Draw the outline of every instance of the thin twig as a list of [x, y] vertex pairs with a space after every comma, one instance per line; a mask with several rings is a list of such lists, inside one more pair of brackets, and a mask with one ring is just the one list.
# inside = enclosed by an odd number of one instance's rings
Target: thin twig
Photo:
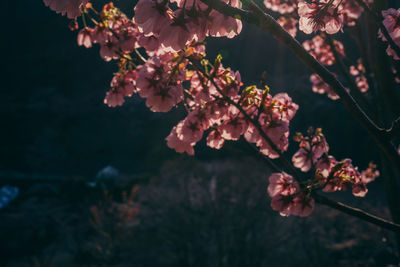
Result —
[[313, 196], [316, 202], [320, 204], [325, 205], [338, 210], [349, 215], [356, 217], [373, 224], [392, 231], [395, 232], [400, 232], [400, 225], [387, 220], [376, 216], [366, 212], [360, 209], [352, 207], [340, 202], [332, 200], [328, 198], [321, 195], [315, 193]]

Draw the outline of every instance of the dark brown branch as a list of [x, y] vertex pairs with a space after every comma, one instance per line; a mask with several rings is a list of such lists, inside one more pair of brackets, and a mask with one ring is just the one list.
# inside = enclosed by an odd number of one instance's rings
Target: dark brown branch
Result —
[[324, 82], [331, 86], [334, 91], [341, 99], [350, 112], [361, 124], [374, 139], [380, 148], [387, 156], [395, 167], [400, 171], [400, 157], [389, 139], [386, 130], [379, 128], [365, 113], [354, 100], [339, 81], [322, 65], [309, 54], [296, 39], [291, 36], [269, 15], [263, 12], [252, 0], [249, 5], [252, 11], [247, 11], [230, 6], [219, 0], [200, 0], [225, 15], [253, 24], [265, 30], [270, 33], [279, 41], [289, 48], [304, 64], [321, 77]]
[[400, 232], [400, 225], [387, 220], [376, 216], [366, 212], [360, 209], [352, 207], [340, 202], [335, 201], [315, 193], [313, 196], [316, 202], [320, 204], [325, 205], [338, 210], [349, 215], [356, 217], [373, 224], [392, 231], [396, 232]]

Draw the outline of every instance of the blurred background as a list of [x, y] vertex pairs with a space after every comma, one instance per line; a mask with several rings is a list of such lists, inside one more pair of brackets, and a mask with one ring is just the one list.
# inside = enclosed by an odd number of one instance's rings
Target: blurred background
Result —
[[[164, 139], [185, 113], [178, 108], [166, 114], [150, 112], [139, 97], [130, 98], [123, 107], [109, 108], [102, 103], [117, 65], [100, 59], [98, 48], [85, 49], [76, 45], [77, 32], [68, 30], [69, 20], [51, 11], [40, 1], [6, 1], [5, 6], [6, 37], [4, 41], [0, 119], [2, 127], [0, 136], [0, 266], [328, 266], [396, 266], [399, 261], [395, 241], [390, 233], [325, 207], [318, 206], [312, 216], [304, 219], [281, 217], [271, 210], [266, 190], [270, 170], [243, 144], [228, 142], [221, 151], [211, 150], [200, 141], [194, 157], [178, 154], [168, 148]], [[311, 92], [310, 73], [290, 52], [266, 33], [249, 25], [244, 25], [243, 32], [234, 39], [208, 39], [207, 49], [209, 60], [221, 53], [224, 65], [240, 71], [245, 85], [258, 84], [263, 71], [267, 71], [267, 82], [273, 95], [284, 90], [301, 106], [291, 125], [291, 136], [297, 131], [304, 132], [309, 126], [322, 127], [333, 154], [338, 159], [351, 158], [356, 166], [364, 170], [370, 161], [380, 164], [377, 149], [373, 142], [349, 115], [340, 102]], [[380, 179], [370, 185], [366, 199], [354, 199], [349, 191], [331, 196], [386, 218], [390, 218], [382, 185]], [[360, 55], [352, 54], [355, 43], [350, 39], [342, 38], [348, 56], [355, 62]], [[118, 5], [131, 16], [134, 1], [118, 1]], [[290, 158], [296, 149], [296, 144], [291, 144], [287, 153]], [[305, 40], [306, 36], [299, 34], [298, 40]], [[392, 7], [400, 5], [393, 0]]]

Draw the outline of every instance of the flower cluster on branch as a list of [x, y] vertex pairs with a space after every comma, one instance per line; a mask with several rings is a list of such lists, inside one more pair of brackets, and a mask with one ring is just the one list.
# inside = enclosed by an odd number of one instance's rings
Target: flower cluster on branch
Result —
[[[289, 148], [290, 123], [299, 108], [287, 93], [272, 94], [268, 86], [243, 86], [240, 73], [223, 65], [221, 55], [213, 62], [207, 61], [204, 39], [208, 37], [222, 37], [233, 38], [242, 31], [241, 17], [232, 17], [221, 13], [199, 0], [139, 0], [134, 8], [135, 16], [130, 19], [112, 3], [104, 5], [101, 11], [96, 11], [88, 0], [44, 0], [45, 4], [55, 11], [74, 19], [70, 29], [79, 29], [77, 17], [82, 16], [83, 28], [79, 31], [77, 39], [78, 45], [90, 48], [95, 44], [100, 45], [100, 55], [104, 60], [117, 62], [118, 70], [114, 75], [104, 101], [110, 107], [122, 106], [126, 98], [138, 95], [146, 100], [146, 105], [152, 112], [167, 112], [176, 107], [186, 111], [186, 117], [175, 125], [166, 139], [167, 146], [179, 153], [195, 154], [194, 146], [205, 137], [208, 147], [220, 150], [226, 141], [236, 141], [242, 138], [256, 148], [258, 152], [270, 159], [281, 159], [292, 174], [277, 172], [270, 176], [268, 192], [272, 199], [271, 206], [282, 215], [308, 216], [313, 210], [315, 203], [315, 193], [319, 190], [330, 192], [351, 188], [354, 196], [363, 197], [368, 191], [366, 185], [380, 175], [372, 162], [368, 169], [360, 172], [350, 159], [336, 160], [329, 152], [329, 146], [321, 130], [310, 128], [306, 136], [297, 133], [294, 140], [300, 143], [299, 150], [292, 156], [292, 163], [285, 160], [283, 153]], [[307, 34], [316, 33], [313, 38], [303, 43], [304, 49], [321, 64], [330, 67], [347, 59], [343, 44], [339, 41], [327, 39], [329, 35], [343, 31], [343, 27], [353, 27], [365, 8], [353, 0], [322, 0], [316, 1], [264, 0], [265, 7], [280, 14], [277, 22], [294, 38], [299, 30]], [[349, 74], [355, 78], [355, 84], [361, 93], [368, 92], [367, 72], [360, 59], [356, 64], [348, 64]], [[393, 40], [398, 41], [398, 11], [390, 9], [384, 12], [384, 24]], [[332, 99], [338, 99], [336, 92], [316, 73], [311, 75], [312, 90], [320, 94], [325, 93]], [[238, 0], [221, 0], [230, 7], [241, 8], [243, 4]], [[307, 179], [297, 176], [295, 167], [307, 174]], [[387, 54], [394, 55], [389, 46]]]

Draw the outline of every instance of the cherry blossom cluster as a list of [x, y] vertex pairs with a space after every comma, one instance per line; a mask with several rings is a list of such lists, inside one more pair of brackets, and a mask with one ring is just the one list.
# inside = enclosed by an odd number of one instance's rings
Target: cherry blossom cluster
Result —
[[[139, 0], [134, 10], [135, 12], [134, 20], [145, 37], [158, 41], [164, 47], [177, 51], [181, 50], [188, 44], [194, 41], [201, 42], [208, 36], [232, 38], [241, 32], [242, 26], [241, 21], [231, 18], [211, 9], [200, 1], [192, 0], [173, 0], [169, 1], [161, 0]], [[241, 8], [241, 0], [223, 0], [234, 7]], [[177, 6], [174, 11], [171, 8], [171, 3], [175, 3]]]
[[[316, 35], [313, 39], [303, 42], [303, 47], [317, 60], [322, 64], [328, 66], [332, 66], [335, 62], [335, 58], [332, 50], [330, 46], [326, 41], [326, 40], [319, 35]], [[340, 41], [334, 40], [334, 45], [336, 50], [339, 54], [340, 56], [345, 57], [344, 47], [342, 43]]]
[[278, 18], [277, 22], [294, 37], [297, 31], [297, 23], [300, 30], [307, 34], [319, 31], [325, 32], [328, 34], [334, 34], [342, 30], [344, 25], [350, 26], [354, 26], [356, 21], [361, 15], [364, 9], [353, 0], [313, 0], [309, 1], [287, 0], [264, 0], [265, 7], [282, 15]]
[[[297, 111], [298, 107], [287, 94], [283, 93], [271, 96], [268, 89], [259, 89], [253, 86], [243, 89], [240, 74], [222, 66], [220, 56], [212, 66], [205, 58], [205, 45], [201, 42], [207, 35], [232, 37], [239, 31], [241, 26], [236, 20], [207, 9], [201, 2], [182, 1], [170, 1], [177, 5], [173, 13], [168, 1], [156, 1], [146, 0], [139, 1], [135, 8], [134, 20], [130, 20], [111, 3], [104, 6], [97, 19], [93, 28], [86, 26], [78, 33], [78, 44], [89, 48], [95, 43], [100, 44], [100, 54], [105, 61], [118, 60], [119, 71], [115, 74], [111, 82], [111, 89], [106, 95], [104, 102], [111, 107], [122, 105], [126, 98], [136, 93], [146, 100], [146, 105], [152, 112], [167, 112], [180, 104], [187, 110], [188, 116], [176, 125], [167, 138], [167, 145], [180, 153], [194, 154], [194, 147], [208, 131], [207, 145], [219, 150], [226, 140], [238, 140], [242, 135], [249, 142], [254, 143], [262, 153], [272, 158], [276, 158], [289, 147], [289, 123]], [[183, 29], [192, 29], [195, 18], [202, 23], [203, 35], [197, 28], [191, 32]], [[88, 18], [92, 12], [96, 14], [91, 5], [85, 4], [82, 15]], [[144, 48], [146, 55], [139, 57], [138, 48]], [[239, 2], [229, 1], [233, 5], [240, 6]], [[185, 30], [176, 36], [172, 34], [180, 31]], [[181, 25], [178, 29], [176, 25]]]
[[312, 91], [319, 94], [324, 94], [326, 93], [329, 98], [333, 100], [336, 100], [340, 98], [335, 92], [332, 88], [331, 86], [330, 86], [322, 80], [318, 74], [312, 74], [310, 77], [310, 81], [312, 84]]
[[298, 132], [294, 138], [299, 144], [299, 149], [292, 157], [293, 166], [306, 173], [312, 171], [312, 178], [305, 181], [300, 181], [295, 179], [290, 175], [284, 172], [272, 174], [269, 179], [270, 184], [268, 188], [268, 193], [272, 199], [271, 206], [274, 210], [279, 211], [282, 216], [294, 215], [301, 216], [308, 216], [312, 211], [314, 207], [314, 199], [311, 197], [313, 192], [319, 190], [326, 192], [343, 191], [350, 187], [354, 196], [359, 197], [364, 197], [368, 191], [367, 184], [373, 181], [379, 176], [379, 172], [376, 168], [376, 164], [370, 163], [368, 168], [362, 172], [358, 171], [358, 168], [353, 166], [350, 159], [345, 159], [341, 161], [337, 161], [334, 157], [328, 154], [329, 150], [329, 146], [320, 128], [316, 129], [310, 128], [307, 132], [307, 137]]
[[359, 172], [357, 167], [353, 166], [350, 159], [345, 159], [341, 161], [337, 161], [334, 157], [328, 154], [329, 150], [329, 147], [320, 127], [314, 131], [311, 127], [307, 132], [308, 136], [303, 136], [300, 132], [295, 136], [294, 140], [299, 142], [300, 149], [294, 154], [292, 160], [294, 166], [304, 172], [307, 172], [311, 170], [315, 171], [315, 178], [325, 192], [331, 192], [341, 190], [345, 190], [351, 186], [353, 195], [359, 197], [363, 197], [367, 192], [366, 184], [372, 182], [375, 178], [379, 176], [379, 171], [376, 170], [376, 166], [372, 162], [367, 170]]
[[353, 66], [350, 67], [350, 74], [355, 77], [355, 81], [357, 86], [362, 93], [364, 93], [368, 91], [369, 89], [369, 85], [365, 75], [366, 75], [366, 71], [364, 66], [362, 63], [361, 59], [359, 59], [357, 63], [357, 65]]
[[290, 175], [284, 172], [279, 173], [273, 173], [269, 178], [268, 194], [272, 197], [271, 204], [272, 209], [279, 212], [281, 216], [285, 216], [294, 215], [302, 217], [309, 216], [312, 212], [314, 208], [315, 204], [314, 199], [310, 196], [311, 191], [304, 192], [301, 188], [299, 183]]
[[[176, 107], [186, 111], [186, 117], [176, 124], [166, 138], [167, 146], [179, 153], [195, 154], [194, 146], [205, 137], [208, 147], [221, 150], [226, 141], [236, 141], [242, 138], [258, 148], [259, 152], [272, 159], [279, 158], [289, 147], [289, 126], [299, 107], [286, 93], [271, 94], [268, 86], [244, 86], [239, 72], [223, 66], [221, 55], [212, 63], [206, 59], [204, 39], [208, 36], [232, 38], [241, 32], [242, 25], [240, 20], [223, 15], [197, 0], [139, 0], [134, 9], [135, 15], [131, 20], [110, 2], [98, 13], [87, 0], [44, 0], [45, 4], [55, 11], [74, 19], [70, 29], [79, 29], [76, 17], [81, 16], [84, 27], [78, 33], [77, 44], [89, 48], [96, 44], [100, 45], [100, 56], [106, 61], [116, 60], [119, 69], [114, 75], [104, 101], [110, 108], [122, 105], [126, 98], [136, 94], [145, 99], [146, 105], [152, 112], [167, 112]], [[299, 149], [292, 157], [293, 166], [308, 174], [310, 179], [303, 179], [283, 172], [271, 174], [269, 181], [268, 192], [272, 199], [271, 206], [283, 216], [295, 215], [303, 217], [311, 214], [315, 204], [313, 195], [316, 190], [331, 192], [352, 188], [353, 196], [362, 197], [368, 192], [367, 185], [380, 175], [372, 162], [367, 169], [360, 172], [349, 159], [338, 161], [329, 154], [329, 146], [321, 130], [309, 128], [306, 137], [299, 133], [293, 139], [299, 143]], [[321, 31], [315, 37], [303, 43], [303, 47], [318, 61], [325, 66], [333, 66], [337, 59], [332, 51], [333, 45], [340, 58], [346, 58], [342, 42], [334, 40], [331, 48], [325, 36], [339, 32], [345, 25], [353, 26], [363, 10], [354, 0], [313, 0], [309, 1], [287, 0], [264, 0], [265, 7], [281, 14], [278, 21], [294, 38], [298, 28], [306, 34]], [[400, 11], [389, 9], [383, 13], [385, 26], [395, 41], [400, 43], [398, 19]], [[361, 92], [369, 90], [365, 69], [360, 59], [349, 71]], [[313, 92], [326, 95], [334, 100], [339, 98], [332, 88], [314, 73], [310, 78]], [[241, 8], [241, 0], [222, 0], [235, 8]]]
[[[362, 60], [358, 60], [357, 65], [354, 65], [350, 66], [349, 73], [353, 76], [355, 77], [355, 81], [356, 85], [358, 88], [362, 93], [366, 93], [369, 89], [369, 85], [366, 77], [366, 73], [365, 68], [361, 61]], [[319, 75], [315, 74], [310, 75], [310, 80], [312, 84], [312, 88], [313, 92], [320, 94], [327, 94], [327, 95], [330, 99], [335, 100], [339, 99], [339, 96], [335, 93], [333, 89], [321, 79]]]
[[[220, 149], [227, 140], [237, 140], [242, 136], [249, 142], [255, 144], [263, 154], [271, 158], [276, 158], [288, 148], [289, 124], [297, 111], [298, 107], [286, 93], [281, 93], [274, 96], [270, 95], [268, 87], [262, 90], [253, 85], [243, 89], [239, 72], [222, 67], [219, 56], [213, 65], [208, 63], [209, 70], [200, 70], [195, 66], [194, 70], [187, 71], [186, 76], [190, 81], [190, 89], [186, 91], [188, 95], [185, 102], [188, 113], [187, 117], [176, 125], [167, 138], [167, 145], [180, 153], [194, 154], [194, 145], [201, 140], [205, 132], [208, 131], [207, 144], [210, 148]], [[203, 60], [203, 64], [207, 67], [207, 63]]]
[[[400, 47], [400, 9], [396, 10], [397, 9], [390, 8], [390, 9], [382, 11], [383, 20], [383, 24], [384, 26], [387, 30], [390, 36], [396, 45]], [[400, 55], [397, 55], [397, 54], [389, 44], [388, 46], [386, 52], [396, 60], [400, 60]], [[388, 42], [386, 38], [383, 34], [381, 30], [379, 30], [378, 34], [381, 39], [386, 42]]]
[[[129, 54], [132, 53], [135, 48], [138, 48], [138, 44], [139, 36], [137, 27], [129, 18], [111, 3], [104, 5], [101, 13], [99, 15], [98, 21], [94, 20], [95, 25], [92, 29], [86, 25], [78, 34], [78, 45], [90, 48], [95, 43], [100, 45], [100, 56], [106, 61], [116, 60]], [[87, 7], [91, 9], [92, 7], [88, 3]]]
[[[88, 1], [60, 0], [54, 0], [49, 7], [64, 14], [69, 11], [69, 6], [75, 7], [74, 11], [66, 14], [72, 18], [81, 15], [84, 26], [78, 34], [78, 45], [89, 48], [96, 44], [100, 44], [100, 55], [105, 61], [118, 60], [119, 70], [111, 81], [111, 89], [106, 95], [104, 102], [111, 107], [123, 105], [125, 97], [131, 97], [136, 91], [141, 97], [146, 98], [146, 105], [153, 111], [165, 112], [169, 110], [183, 99], [183, 90], [182, 83], [185, 79], [184, 62], [180, 62], [181, 66], [177, 67], [171, 60], [177, 56], [173, 54], [182, 51], [191, 44], [201, 42], [208, 36], [232, 38], [240, 33], [242, 26], [241, 21], [221, 14], [198, 1], [164, 0], [140, 0], [134, 8], [135, 14], [134, 18], [130, 19], [111, 3], [105, 5], [101, 12], [97, 12]], [[229, 1], [225, 1], [235, 7], [241, 7], [241, 2], [237, 0]], [[78, 29], [76, 18], [71, 25], [71, 29]], [[139, 48], [144, 48], [145, 52], [144, 58], [139, 52]], [[145, 85], [150, 81], [152, 82], [152, 86]], [[62, 3], [71, 3], [63, 6]], [[94, 25], [90, 28], [89, 22]], [[147, 58], [146, 64], [142, 65]]]
[[[166, 112], [181, 104], [187, 110], [188, 116], [172, 129], [171, 134], [166, 138], [168, 146], [182, 153], [194, 154], [194, 145], [208, 132], [207, 145], [220, 150], [226, 140], [238, 140], [242, 135], [249, 142], [254, 143], [262, 153], [272, 158], [276, 158], [289, 147], [289, 123], [299, 108], [286, 93], [271, 96], [268, 89], [259, 89], [253, 86], [248, 87], [243, 90], [240, 74], [224, 67], [219, 57], [212, 66], [205, 58], [205, 47], [201, 42], [207, 36], [225, 36], [231, 38], [241, 31], [241, 22], [210, 9], [199, 1], [166, 1], [140, 0], [135, 7], [135, 15], [132, 21], [111, 3], [104, 6], [101, 12], [96, 12], [90, 4], [80, 6], [85, 27], [78, 33], [78, 44], [90, 48], [95, 43], [100, 44], [100, 55], [105, 61], [118, 60], [119, 71], [113, 77], [110, 90], [106, 95], [104, 102], [111, 107], [122, 105], [126, 97], [130, 97], [136, 93], [146, 100], [146, 105], [154, 112]], [[225, 1], [236, 7], [240, 7], [240, 1]], [[138, 56], [138, 48], [145, 48], [145, 56]], [[89, 27], [87, 22], [90, 17], [93, 27]], [[174, 11], [169, 7], [175, 4]], [[194, 61], [201, 64], [194, 65]]]
[[[335, 56], [330, 45], [326, 39], [327, 34], [333, 34], [342, 30], [345, 24], [350, 27], [355, 25], [360, 16], [362, 15], [363, 9], [356, 1], [350, 0], [318, 0], [306, 1], [284, 0], [264, 0], [265, 7], [280, 14], [277, 21], [291, 36], [295, 37], [298, 28], [306, 34], [317, 33], [312, 39], [303, 42], [303, 46], [317, 61], [326, 66], [333, 66], [336, 62]], [[313, 91], [320, 94], [325, 94], [334, 101], [340, 98], [330, 86], [325, 83], [317, 74], [312, 74], [310, 78]], [[363, 66], [360, 61], [357, 66], [350, 66], [350, 74], [354, 76], [355, 82], [360, 91], [364, 93], [368, 91], [369, 87]], [[333, 45], [338, 55], [342, 58], [346, 58], [343, 44], [340, 41], [332, 39]], [[364, 2], [367, 5], [372, 2], [369, 0]]]
[[56, 12], [66, 16], [71, 19], [75, 18], [81, 15], [81, 7], [90, 1], [88, 0], [66, 0], [68, 1], [62, 0], [43, 0], [46, 6], [47, 6], [52, 10]]

